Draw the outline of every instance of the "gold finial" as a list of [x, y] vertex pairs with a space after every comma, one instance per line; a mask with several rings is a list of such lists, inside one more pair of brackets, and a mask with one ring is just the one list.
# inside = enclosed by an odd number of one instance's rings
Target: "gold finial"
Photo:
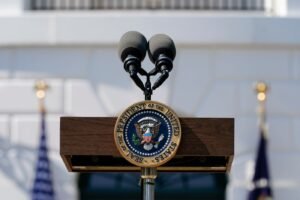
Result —
[[267, 138], [267, 128], [265, 123], [266, 119], [266, 110], [265, 105], [267, 96], [266, 96], [268, 89], [269, 89], [267, 84], [264, 82], [257, 82], [255, 86], [255, 90], [257, 94], [257, 98], [259, 102], [258, 109], [257, 108], [259, 119], [259, 125], [262, 132], [263, 137]]
[[37, 98], [41, 100], [45, 98], [46, 96], [46, 91], [47, 91], [49, 87], [45, 81], [43, 80], [39, 80], [37, 81], [36, 82], [35, 86], [36, 94]]
[[258, 102], [259, 101], [261, 102], [266, 100], [266, 94], [268, 90], [268, 87], [266, 83], [264, 82], [258, 82], [257, 84], [256, 82], [255, 88], [257, 95]]
[[46, 92], [49, 88], [48, 84], [43, 80], [39, 80], [37, 81], [36, 82], [34, 88], [36, 92], [36, 95], [39, 100], [40, 106], [40, 112], [45, 113], [46, 111], [44, 104], [44, 100], [46, 96]]

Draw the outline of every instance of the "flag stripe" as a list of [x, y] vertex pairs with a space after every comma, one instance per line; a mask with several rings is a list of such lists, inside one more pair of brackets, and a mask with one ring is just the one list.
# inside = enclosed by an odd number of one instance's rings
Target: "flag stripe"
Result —
[[50, 166], [50, 162], [48, 156], [48, 149], [46, 143], [46, 133], [45, 116], [45, 112], [41, 112], [41, 131], [40, 142], [38, 152], [38, 159], [36, 165], [35, 177], [32, 192], [32, 200], [54, 200], [54, 192], [51, 173]]

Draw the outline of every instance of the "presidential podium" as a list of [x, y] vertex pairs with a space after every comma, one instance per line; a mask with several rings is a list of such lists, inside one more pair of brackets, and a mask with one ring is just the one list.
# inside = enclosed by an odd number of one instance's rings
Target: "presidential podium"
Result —
[[[151, 101], [152, 93], [167, 80], [173, 67], [173, 61], [176, 55], [176, 49], [173, 40], [165, 34], [156, 34], [148, 40], [140, 33], [135, 31], [129, 31], [121, 37], [118, 50], [124, 69], [129, 75], [132, 80], [143, 92], [145, 101], [135, 103], [127, 108], [118, 117], [62, 117], [60, 123], [60, 154], [68, 170], [72, 172], [130, 172], [141, 171], [141, 186], [144, 200], [155, 200], [155, 180], [157, 176], [157, 171], [174, 172], [217, 172], [224, 173], [229, 171], [233, 160], [234, 150], [234, 118], [179, 118], [173, 109], [159, 102]], [[154, 66], [149, 72], [141, 66], [147, 53]]]
[[[60, 126], [60, 154], [69, 172], [109, 172], [140, 171], [140, 167], [134, 165], [125, 160], [120, 154], [116, 147], [114, 140], [114, 128], [117, 118], [113, 117], [61, 117]], [[198, 172], [219, 172], [223, 173], [229, 171], [233, 160], [234, 150], [234, 118], [180, 118], [182, 130], [182, 137], [180, 145], [175, 157], [165, 164], [157, 168], [158, 171], [177, 172], [183, 172], [187, 171]]]

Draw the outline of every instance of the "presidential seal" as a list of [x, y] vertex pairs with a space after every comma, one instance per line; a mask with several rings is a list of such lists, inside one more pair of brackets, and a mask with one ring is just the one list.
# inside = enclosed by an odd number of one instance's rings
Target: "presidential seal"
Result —
[[179, 145], [181, 137], [181, 128], [179, 119], [173, 110], [161, 103], [153, 101], [144, 101], [133, 104], [129, 107], [118, 117], [114, 131], [114, 137], [117, 148], [123, 157], [131, 163], [137, 166], [144, 167], [157, 167], [167, 162], [175, 155]]

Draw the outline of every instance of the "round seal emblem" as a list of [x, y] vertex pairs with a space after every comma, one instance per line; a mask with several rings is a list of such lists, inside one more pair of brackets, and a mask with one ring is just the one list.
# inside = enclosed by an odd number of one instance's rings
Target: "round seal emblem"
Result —
[[129, 107], [118, 117], [114, 131], [114, 138], [117, 147], [122, 156], [132, 164], [142, 167], [157, 167], [167, 162], [175, 155], [179, 145], [181, 137], [181, 128], [179, 119], [174, 111], [167, 106], [161, 103], [153, 101], [144, 101], [133, 104]]

